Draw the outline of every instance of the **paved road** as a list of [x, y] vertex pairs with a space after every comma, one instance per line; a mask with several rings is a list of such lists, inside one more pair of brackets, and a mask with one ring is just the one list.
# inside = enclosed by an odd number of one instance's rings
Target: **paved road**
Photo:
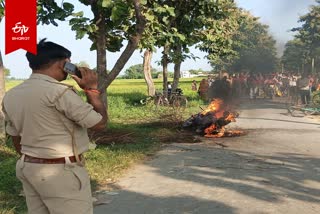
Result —
[[202, 143], [194, 144], [171, 144], [163, 148], [154, 159], [135, 167], [117, 183], [118, 189], [103, 195], [105, 204], [95, 207], [94, 214], [168, 214], [173, 213], [178, 214], [205, 213], [230, 214], [236, 213], [253, 214], [267, 214], [271, 213], [296, 214], [320, 214], [320, 125], [315, 120], [287, 116], [286, 111], [281, 104], [263, 101], [258, 101], [253, 104], [242, 105], [239, 119], [230, 127], [244, 129], [249, 133], [245, 136], [234, 138], [212, 139], [202, 139]]

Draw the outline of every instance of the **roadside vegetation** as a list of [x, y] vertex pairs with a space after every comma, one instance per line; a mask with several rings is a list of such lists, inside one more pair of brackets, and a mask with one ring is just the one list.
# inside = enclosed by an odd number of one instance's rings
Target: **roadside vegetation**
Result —
[[[142, 161], [151, 156], [159, 149], [162, 144], [167, 143], [176, 142], [179, 138], [178, 133], [180, 122], [194, 113], [200, 112], [199, 106], [206, 105], [199, 98], [197, 93], [191, 90], [191, 81], [194, 79], [182, 79], [181, 84], [184, 94], [189, 99], [189, 105], [187, 109], [183, 109], [175, 110], [170, 107], [164, 107], [156, 109], [154, 105], [141, 105], [140, 100], [147, 97], [147, 87], [144, 80], [132, 80], [120, 79], [113, 82], [108, 91], [109, 110], [110, 122], [106, 131], [95, 136], [91, 134], [93, 143], [98, 143], [97, 147], [86, 154], [86, 166], [89, 170], [92, 181], [93, 192], [94, 191], [117, 179], [134, 163]], [[19, 196], [22, 189], [20, 182], [16, 179], [15, 172], [15, 164], [18, 157], [13, 148], [10, 139], [0, 145], [0, 214], [25, 213], [26, 207], [23, 196]], [[7, 91], [23, 81], [9, 81], [6, 83]], [[156, 88], [160, 90], [163, 82], [155, 80]], [[202, 78], [195, 78], [199, 84]], [[68, 83], [75, 84], [71, 79]]]
[[[92, 43], [91, 49], [97, 51], [97, 64], [95, 69], [98, 73], [100, 88], [106, 89], [106, 97], [103, 91], [103, 100], [107, 105], [107, 111], [110, 119], [107, 130], [102, 133], [90, 133], [92, 143], [96, 143], [97, 147], [86, 154], [87, 166], [91, 176], [94, 190], [116, 179], [134, 163], [141, 161], [155, 152], [164, 143], [176, 142], [180, 140], [178, 132], [181, 122], [192, 114], [199, 112], [201, 105], [206, 105], [191, 88], [191, 80], [196, 79], [199, 84], [201, 78], [186, 79], [180, 79], [181, 65], [187, 58], [198, 59], [191, 52], [189, 48], [194, 47], [206, 53], [206, 57], [216, 73], [226, 71], [233, 73], [245, 72], [264, 73], [278, 72], [280, 65], [280, 61], [277, 56], [276, 49], [276, 42], [270, 34], [268, 26], [261, 23], [259, 18], [240, 8], [232, 0], [210, 1], [205, 0], [177, 1], [156, 1], [134, 0], [129, 2], [124, 0], [76, 1], [93, 13], [88, 16], [81, 11], [76, 10], [74, 4], [68, 2], [48, 1], [38, 0], [37, 4], [38, 24], [59, 26], [60, 22], [68, 22], [71, 28], [76, 34], [76, 40], [87, 36]], [[281, 62], [282, 68], [298, 72], [310, 70], [314, 72], [319, 70], [319, 20], [320, 0], [315, 0], [315, 5], [311, 7], [309, 13], [301, 17], [299, 21], [304, 24], [300, 27], [292, 30], [297, 32], [295, 38], [287, 43]], [[23, 197], [19, 196], [21, 185], [15, 177], [15, 163], [18, 157], [12, 147], [10, 140], [2, 139], [0, 147], [0, 214], [24, 213], [26, 209]], [[182, 89], [189, 102], [186, 109], [176, 109], [169, 107], [163, 107], [157, 108], [153, 105], [141, 105], [140, 100], [154, 94], [154, 89], [167, 91], [168, 81], [172, 83], [173, 90], [178, 86]], [[117, 79], [124, 66], [137, 49], [145, 52], [144, 64], [132, 67], [126, 72], [126, 77], [131, 79]], [[22, 81], [7, 81], [5, 88], [4, 78], [10, 76], [10, 70], [6, 69], [2, 59], [0, 49], [0, 102], [6, 91]], [[162, 74], [151, 69], [150, 65], [152, 53], [157, 49], [162, 49]], [[110, 71], [106, 70], [107, 58], [107, 51], [120, 53], [116, 63]], [[5, 2], [0, 0], [0, 23], [4, 16]], [[168, 64], [174, 64], [174, 73], [170, 77], [168, 70]], [[192, 140], [184, 135], [182, 141]], [[144, 80], [135, 78], [143, 78], [147, 79], [148, 89]], [[162, 79], [157, 79], [150, 81], [157, 76], [162, 76]], [[0, 127], [5, 121], [1, 120]]]

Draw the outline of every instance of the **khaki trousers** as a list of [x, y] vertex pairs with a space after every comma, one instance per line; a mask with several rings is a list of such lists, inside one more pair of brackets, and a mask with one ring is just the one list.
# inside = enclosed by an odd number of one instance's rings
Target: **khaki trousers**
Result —
[[66, 164], [46, 164], [30, 163], [24, 162], [24, 154], [21, 159], [17, 161], [16, 168], [16, 174], [19, 180], [22, 182], [27, 204], [29, 214], [69, 214], [73, 213], [80, 214], [92, 214], [93, 211], [90, 181], [88, 174], [85, 168], [80, 166], [75, 163], [71, 163], [67, 157]]

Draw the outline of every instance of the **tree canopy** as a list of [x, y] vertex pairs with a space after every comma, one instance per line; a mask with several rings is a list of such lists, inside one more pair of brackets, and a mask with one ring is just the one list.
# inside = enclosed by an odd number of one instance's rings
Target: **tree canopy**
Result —
[[284, 69], [289, 71], [298, 72], [302, 71], [304, 66], [307, 52], [308, 52], [305, 45], [304, 44], [300, 39], [296, 38], [295, 39], [288, 41], [285, 45], [285, 49], [281, 60], [283, 65]]
[[[127, 69], [126, 68], [125, 75], [121, 78], [130, 79], [143, 79], [144, 77], [143, 68], [143, 64], [137, 64], [132, 66]], [[156, 77], [158, 73], [157, 69], [151, 68], [151, 73], [153, 77]]]
[[191, 58], [196, 59], [197, 57], [190, 52], [189, 48], [195, 45], [202, 50], [211, 54], [218, 50], [220, 51], [229, 48], [225, 45], [229, 42], [228, 31], [230, 13], [232, 13], [235, 7], [233, 0], [210, 1], [206, 0], [166, 0], [162, 1], [147, 1], [152, 15], [146, 16], [148, 21], [144, 35], [141, 41], [141, 47], [153, 50], [155, 46], [163, 49], [162, 54], [163, 54], [161, 63], [163, 67], [163, 85], [164, 91], [167, 91], [167, 83], [168, 71], [167, 67], [169, 63], [174, 63], [174, 74], [173, 89], [177, 87], [180, 76], [180, 67], [182, 62], [187, 58]]
[[[74, 5], [68, 2], [64, 2], [62, 6], [58, 6], [55, 0], [40, 0], [38, 3], [38, 22], [44, 24], [50, 24], [57, 25], [56, 20], [65, 20], [69, 17], [69, 23], [72, 30], [76, 32], [76, 38], [81, 39], [86, 35], [92, 42], [91, 50], [96, 50], [97, 54], [97, 70], [99, 81], [99, 88], [102, 93], [102, 97], [107, 105], [106, 89], [119, 74], [137, 47], [145, 27], [146, 22], [145, 17], [143, 14], [147, 9], [144, 5], [146, 4], [146, 0], [79, 0], [80, 3], [90, 8], [93, 16], [86, 17], [82, 11], [74, 11]], [[119, 51], [124, 44], [124, 41], [127, 41], [126, 47], [123, 51], [112, 69], [109, 73], [106, 68], [107, 62], [106, 50], [113, 51]]]
[[[290, 41], [286, 44], [284, 53], [282, 59], [285, 69], [304, 72], [307, 71], [314, 71], [320, 69], [320, 56], [319, 58], [320, 52], [320, 0], [316, 0], [314, 5], [311, 6], [308, 13], [300, 17], [298, 21], [302, 23], [302, 27], [293, 28], [292, 31], [297, 33], [294, 39]], [[296, 61], [296, 63], [293, 62]]]
[[238, 25], [236, 29], [231, 38], [231, 51], [227, 54], [218, 55], [211, 59], [211, 63], [215, 68], [217, 70], [223, 69], [232, 72], [248, 71], [253, 72], [259, 72], [263, 73], [272, 72], [276, 70], [278, 66], [278, 61], [276, 47], [276, 41], [270, 35], [268, 31], [268, 26], [260, 23], [259, 18], [253, 16], [247, 11], [241, 9], [236, 13], [234, 13], [234, 17], [237, 21]]
[[5, 77], [9, 77], [11, 75], [10, 70], [11, 69], [5, 68], [4, 67], [4, 71]]

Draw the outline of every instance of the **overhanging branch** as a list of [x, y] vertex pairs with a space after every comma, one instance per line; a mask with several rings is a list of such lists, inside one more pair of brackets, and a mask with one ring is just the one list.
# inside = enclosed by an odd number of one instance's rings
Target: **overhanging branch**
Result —
[[108, 87], [112, 82], [119, 74], [136, 49], [142, 37], [146, 24], [146, 20], [142, 12], [140, 1], [141, 0], [131, 0], [134, 6], [136, 21], [135, 31], [136, 31], [134, 35], [130, 37], [127, 45], [125, 49], [119, 58], [109, 74], [108, 74], [106, 82], [106, 87]]

